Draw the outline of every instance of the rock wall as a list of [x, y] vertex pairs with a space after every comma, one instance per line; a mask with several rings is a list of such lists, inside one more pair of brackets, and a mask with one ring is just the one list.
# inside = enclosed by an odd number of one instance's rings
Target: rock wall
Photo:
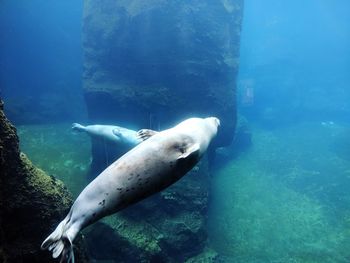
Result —
[[84, 0], [83, 32], [84, 62], [84, 77], [83, 84], [90, 122], [102, 121], [125, 123], [133, 123], [144, 128], [164, 128], [190, 116], [201, 116], [216, 115], [222, 120], [222, 127], [217, 141], [217, 145], [229, 145], [234, 135], [236, 104], [235, 100], [236, 88], [236, 76], [238, 69], [239, 43], [243, 6], [243, 0], [222, 0], [214, 1], [154, 0], [150, 1], [136, 0], [104, 0], [100, 1]]
[[[0, 99], [0, 211], [0, 262], [8, 263], [17, 262], [52, 262], [51, 254], [40, 250], [40, 244], [52, 231], [68, 211], [72, 201], [70, 194], [61, 181], [47, 175], [42, 170], [35, 168], [24, 154], [20, 152], [19, 146], [19, 142], [15, 127], [6, 119], [3, 110], [3, 103]], [[78, 262], [86, 262], [86, 258], [79, 248], [80, 242], [78, 238], [76, 253]]]

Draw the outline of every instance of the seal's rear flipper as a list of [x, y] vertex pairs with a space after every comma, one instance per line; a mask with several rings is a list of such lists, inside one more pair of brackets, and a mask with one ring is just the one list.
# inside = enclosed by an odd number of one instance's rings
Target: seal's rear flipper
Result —
[[85, 129], [86, 127], [82, 125], [77, 123], [73, 123], [72, 126], [72, 130], [77, 131], [85, 131]]
[[52, 251], [52, 254], [53, 258], [56, 258], [62, 254], [61, 258], [60, 263], [74, 263], [74, 255], [72, 241], [65, 235], [66, 229], [66, 225], [69, 220], [68, 217], [62, 221], [57, 227], [54, 232], [47, 237], [42, 244], [41, 247], [42, 250], [49, 249], [47, 250]]
[[74, 263], [75, 261], [74, 256], [73, 245], [69, 238], [64, 238], [63, 240], [64, 246], [61, 257], [60, 263]]
[[153, 130], [147, 129], [142, 129], [137, 132], [137, 136], [140, 140], [144, 141], [148, 139], [154, 135], [158, 133], [158, 132]]

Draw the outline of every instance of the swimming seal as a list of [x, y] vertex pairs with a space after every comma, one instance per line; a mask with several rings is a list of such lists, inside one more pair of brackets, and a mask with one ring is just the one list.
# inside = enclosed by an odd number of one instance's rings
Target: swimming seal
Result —
[[162, 190], [179, 180], [183, 176], [199, 161], [216, 135], [220, 121], [214, 117], [208, 118], [192, 118], [184, 121], [172, 128], [159, 132], [147, 130], [142, 130], [138, 133], [145, 140], [121, 157], [108, 167], [82, 191], [73, 204], [67, 216], [45, 240], [40, 247], [51, 251], [54, 259], [61, 255], [61, 262], [74, 262], [74, 256], [72, 243], [79, 231], [103, 217], [114, 213], [153, 194]]
[[85, 132], [89, 135], [93, 137], [98, 137], [117, 144], [120, 145], [130, 146], [134, 146], [138, 144], [142, 141], [138, 136], [137, 131], [131, 130], [123, 127], [110, 125], [92, 125], [84, 126], [77, 123], [73, 123], [71, 128], [75, 131]]

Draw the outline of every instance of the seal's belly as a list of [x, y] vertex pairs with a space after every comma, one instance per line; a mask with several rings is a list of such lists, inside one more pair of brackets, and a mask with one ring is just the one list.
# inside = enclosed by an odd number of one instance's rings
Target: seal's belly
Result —
[[172, 161], [166, 160], [158, 158], [146, 158], [141, 162], [126, 162], [118, 165], [115, 172], [111, 171], [110, 180], [111, 191], [114, 197], [113, 198], [115, 203], [110, 205], [111, 209], [115, 212], [127, 206], [143, 199], [153, 194], [162, 190], [169, 185], [173, 183], [175, 166]]
[[159, 150], [152, 155], [141, 152], [143, 158], [137, 158], [137, 154], [121, 158], [110, 166], [85, 188], [73, 205], [72, 209], [76, 215], [72, 215], [72, 219], [81, 221], [81, 225], [88, 225], [107, 215], [112, 214], [155, 193], [159, 192], [177, 180], [176, 166], [176, 162], [170, 159], [169, 156], [164, 154]]

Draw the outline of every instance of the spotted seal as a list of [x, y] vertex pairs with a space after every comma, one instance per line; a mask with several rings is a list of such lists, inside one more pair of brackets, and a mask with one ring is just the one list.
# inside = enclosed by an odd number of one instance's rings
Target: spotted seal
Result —
[[45, 240], [40, 247], [51, 251], [54, 259], [61, 255], [61, 262], [74, 262], [74, 256], [72, 243], [79, 231], [103, 217], [114, 213], [155, 193], [164, 189], [177, 181], [195, 166], [206, 151], [210, 143], [217, 133], [220, 120], [214, 117], [207, 118], [193, 118], [185, 120], [174, 127], [160, 132], [145, 130], [139, 131], [139, 135], [144, 141], [125, 154], [108, 167], [98, 176], [82, 191], [73, 204], [67, 216]]
[[118, 126], [108, 125], [90, 125], [84, 126], [78, 123], [72, 123], [72, 130], [86, 133], [92, 137], [105, 139], [107, 141], [115, 143], [121, 146], [128, 146], [130, 148], [138, 144], [142, 141], [138, 136], [137, 131]]

